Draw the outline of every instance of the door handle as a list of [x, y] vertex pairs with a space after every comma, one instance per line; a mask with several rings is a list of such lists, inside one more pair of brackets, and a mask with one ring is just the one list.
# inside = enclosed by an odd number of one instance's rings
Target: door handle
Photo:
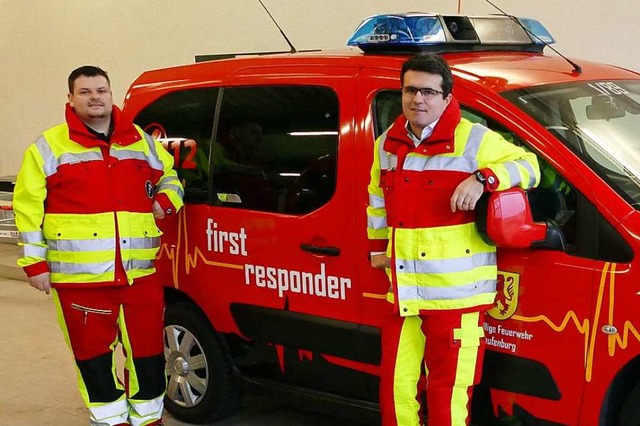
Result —
[[316, 246], [304, 243], [299, 246], [303, 250], [311, 253], [332, 256], [340, 256], [340, 249], [336, 247], [328, 247]]

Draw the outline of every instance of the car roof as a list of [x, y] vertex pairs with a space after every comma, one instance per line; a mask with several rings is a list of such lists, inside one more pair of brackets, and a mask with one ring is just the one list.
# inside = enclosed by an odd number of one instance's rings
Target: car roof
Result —
[[[451, 66], [454, 76], [486, 87], [495, 92], [547, 84], [581, 81], [615, 80], [624, 79], [640, 79], [640, 73], [611, 65], [574, 59], [583, 69], [579, 75], [567, 60], [555, 55], [517, 51], [473, 51], [471, 52], [454, 52], [442, 54]], [[335, 51], [317, 51], [277, 54], [257, 55], [241, 55], [231, 58], [196, 63], [144, 72], [131, 86], [130, 94], [143, 90], [180, 86], [192, 87], [218, 81], [243, 70], [269, 68], [269, 74], [281, 67], [285, 75], [287, 67], [313, 67], [329, 74], [339, 75], [341, 67], [363, 68], [385, 70], [397, 72], [409, 55], [395, 54], [366, 54], [356, 48]]]

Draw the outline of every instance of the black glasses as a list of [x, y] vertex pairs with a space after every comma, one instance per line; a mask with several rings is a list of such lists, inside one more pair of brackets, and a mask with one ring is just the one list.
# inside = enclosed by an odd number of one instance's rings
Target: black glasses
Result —
[[443, 95], [445, 92], [430, 88], [419, 88], [412, 86], [403, 86], [402, 88], [403, 94], [408, 96], [413, 97], [419, 92], [424, 98], [433, 98], [439, 95]]

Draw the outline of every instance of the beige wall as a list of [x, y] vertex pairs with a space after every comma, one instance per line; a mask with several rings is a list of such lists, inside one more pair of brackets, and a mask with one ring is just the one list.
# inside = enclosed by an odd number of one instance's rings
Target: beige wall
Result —
[[[287, 50], [287, 46], [257, 0], [106, 0], [0, 0], [0, 175], [17, 173], [24, 150], [43, 130], [63, 121], [63, 105], [66, 100], [66, 78], [73, 68], [86, 64], [100, 65], [110, 73], [115, 101], [120, 105], [130, 81], [146, 69], [193, 62], [196, 54]], [[640, 70], [639, 40], [640, 28], [636, 23], [640, 3], [633, 0], [537, 0], [492, 0], [499, 6], [514, 15], [535, 17], [544, 23], [558, 41], [557, 48], [567, 56], [601, 61]], [[426, 11], [456, 14], [459, 0], [350, 0], [262, 0], [298, 49], [340, 48], [363, 17], [384, 12]], [[496, 12], [483, 0], [460, 0], [463, 14], [486, 14]]]

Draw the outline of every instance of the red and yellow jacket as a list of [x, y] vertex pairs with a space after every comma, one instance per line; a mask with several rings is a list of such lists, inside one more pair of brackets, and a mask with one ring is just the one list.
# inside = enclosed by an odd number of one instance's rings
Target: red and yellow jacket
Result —
[[391, 260], [390, 276], [396, 312], [403, 316], [416, 315], [422, 310], [463, 310], [491, 305], [495, 299], [497, 270], [495, 247], [486, 244], [475, 229], [475, 213], [471, 211], [450, 212], [450, 200], [456, 187], [478, 169], [487, 177], [493, 175], [493, 185], [487, 190], [502, 190], [517, 186], [527, 189], [536, 186], [541, 178], [536, 155], [508, 142], [499, 134], [462, 118], [458, 102], [454, 98], [439, 120], [431, 136], [416, 147], [408, 135], [406, 119], [402, 114], [375, 143], [374, 156], [369, 187], [368, 230], [371, 251], [386, 251]]
[[132, 283], [134, 279], [152, 274], [155, 270], [154, 260], [160, 245], [161, 232], [156, 225], [152, 211], [153, 201], [157, 201], [166, 213], [173, 214], [182, 207], [183, 188], [173, 167], [173, 157], [157, 142], [132, 123], [124, 119], [119, 109], [114, 105], [111, 118], [113, 127], [110, 143], [101, 140], [87, 129], [73, 109], [67, 104], [65, 123], [49, 129], [27, 149], [15, 186], [13, 205], [22, 254], [18, 261], [29, 277], [51, 271], [51, 284], [74, 285], [100, 284], [104, 285]]

